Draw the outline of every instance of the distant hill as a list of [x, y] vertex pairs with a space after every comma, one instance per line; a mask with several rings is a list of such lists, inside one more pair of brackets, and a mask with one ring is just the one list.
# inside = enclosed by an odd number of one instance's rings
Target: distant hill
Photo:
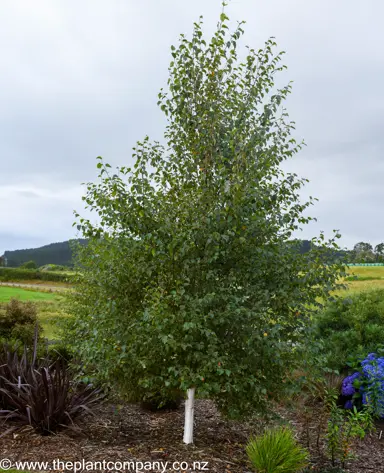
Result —
[[71, 266], [73, 263], [72, 259], [73, 255], [71, 250], [73, 243], [78, 242], [83, 245], [86, 244], [87, 240], [83, 239], [76, 240], [54, 243], [37, 248], [31, 249], [25, 249], [10, 251], [5, 251], [3, 257], [6, 258], [8, 267], [17, 267], [28, 261], [34, 261], [38, 267], [48, 264], [53, 264], [67, 266]]
[[[54, 243], [39, 248], [31, 249], [26, 249], [11, 251], [5, 251], [3, 258], [7, 258], [7, 267], [17, 267], [28, 261], [34, 261], [38, 267], [45, 265], [52, 264], [66, 266], [72, 266], [73, 262], [73, 257], [71, 248], [74, 242], [78, 242], [83, 245], [86, 244], [87, 240], [83, 239]], [[296, 242], [295, 250], [302, 254], [306, 253], [311, 250], [312, 243], [308, 240], [301, 240], [297, 239]], [[342, 250], [336, 251], [331, 249], [326, 253], [326, 258], [329, 262], [339, 258], [345, 258], [348, 252]], [[0, 266], [2, 265], [0, 260]]]

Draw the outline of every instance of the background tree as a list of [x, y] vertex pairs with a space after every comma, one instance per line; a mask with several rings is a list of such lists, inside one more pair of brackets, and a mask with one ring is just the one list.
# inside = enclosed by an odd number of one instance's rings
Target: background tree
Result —
[[384, 243], [378, 243], [380, 244], [376, 245], [374, 250], [376, 262], [384, 262]]
[[364, 242], [360, 242], [354, 245], [353, 251], [354, 259], [356, 263], [365, 263], [372, 262], [376, 259], [374, 254], [372, 245], [369, 243]]
[[21, 265], [20, 267], [24, 269], [36, 269], [37, 267], [36, 263], [32, 260], [27, 262], [26, 262]]
[[237, 43], [243, 33], [241, 22], [232, 34], [228, 32], [228, 18], [222, 13], [217, 29], [210, 41], [203, 39], [202, 20], [195, 24], [191, 41], [182, 35], [179, 46], [173, 47], [168, 92], [160, 91], [158, 103], [168, 119], [165, 135], [166, 147], [145, 139], [135, 147], [135, 168], [120, 167], [113, 175], [109, 173], [110, 166], [99, 158], [100, 182], [88, 184], [84, 202], [100, 217], [97, 225], [78, 215], [78, 228], [90, 242], [78, 254], [82, 272], [72, 300], [73, 324], [70, 334], [86, 364], [85, 369], [136, 399], [158, 392], [167, 397], [177, 392], [188, 392], [184, 441], [192, 442], [193, 394], [214, 399], [222, 412], [236, 417], [266, 407], [268, 399], [283, 392], [283, 380], [295, 361], [297, 347], [303, 339], [311, 307], [317, 307], [319, 299], [328, 299], [343, 269], [338, 263], [324, 265], [322, 255], [337, 246], [334, 239], [326, 243], [323, 235], [312, 240], [311, 251], [300, 255], [291, 234], [312, 219], [302, 214], [312, 202], [300, 202], [299, 191], [306, 181], [293, 174], [283, 174], [280, 163], [292, 156], [301, 148], [290, 135], [293, 127], [281, 105], [290, 92], [290, 85], [281, 89], [274, 87], [275, 74], [282, 70], [281, 54], [273, 54], [274, 42], [271, 38], [260, 51], [250, 49], [243, 63], [237, 58]]

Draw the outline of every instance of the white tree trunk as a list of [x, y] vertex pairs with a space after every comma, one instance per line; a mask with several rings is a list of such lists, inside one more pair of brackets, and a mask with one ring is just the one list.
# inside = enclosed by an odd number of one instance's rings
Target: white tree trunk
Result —
[[193, 437], [194, 415], [194, 410], [195, 390], [195, 386], [187, 390], [187, 399], [185, 402], [185, 416], [184, 433], [184, 437], [183, 439], [184, 443], [189, 444], [193, 443]]

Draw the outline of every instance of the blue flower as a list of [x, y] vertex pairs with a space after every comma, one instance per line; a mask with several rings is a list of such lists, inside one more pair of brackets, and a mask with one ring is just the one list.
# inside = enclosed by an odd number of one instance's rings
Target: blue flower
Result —
[[[363, 384], [360, 388], [359, 391], [362, 397], [362, 402], [364, 405], [373, 404], [377, 415], [384, 418], [384, 357], [378, 358], [377, 359], [375, 353], [370, 353], [361, 363], [363, 375]], [[373, 392], [375, 392], [374, 399], [373, 398]]]
[[356, 391], [356, 390], [353, 384], [355, 380], [361, 376], [360, 373], [357, 372], [347, 377], [343, 380], [342, 387], [341, 391], [343, 396], [352, 396]]
[[353, 404], [351, 400], [348, 400], [345, 404], [345, 406], [344, 404], [345, 409], [351, 409], [353, 408]]

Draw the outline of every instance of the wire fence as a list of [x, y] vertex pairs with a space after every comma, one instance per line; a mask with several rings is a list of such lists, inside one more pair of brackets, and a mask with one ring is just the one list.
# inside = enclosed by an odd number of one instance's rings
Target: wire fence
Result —
[[348, 263], [348, 266], [384, 266], [384, 263]]

